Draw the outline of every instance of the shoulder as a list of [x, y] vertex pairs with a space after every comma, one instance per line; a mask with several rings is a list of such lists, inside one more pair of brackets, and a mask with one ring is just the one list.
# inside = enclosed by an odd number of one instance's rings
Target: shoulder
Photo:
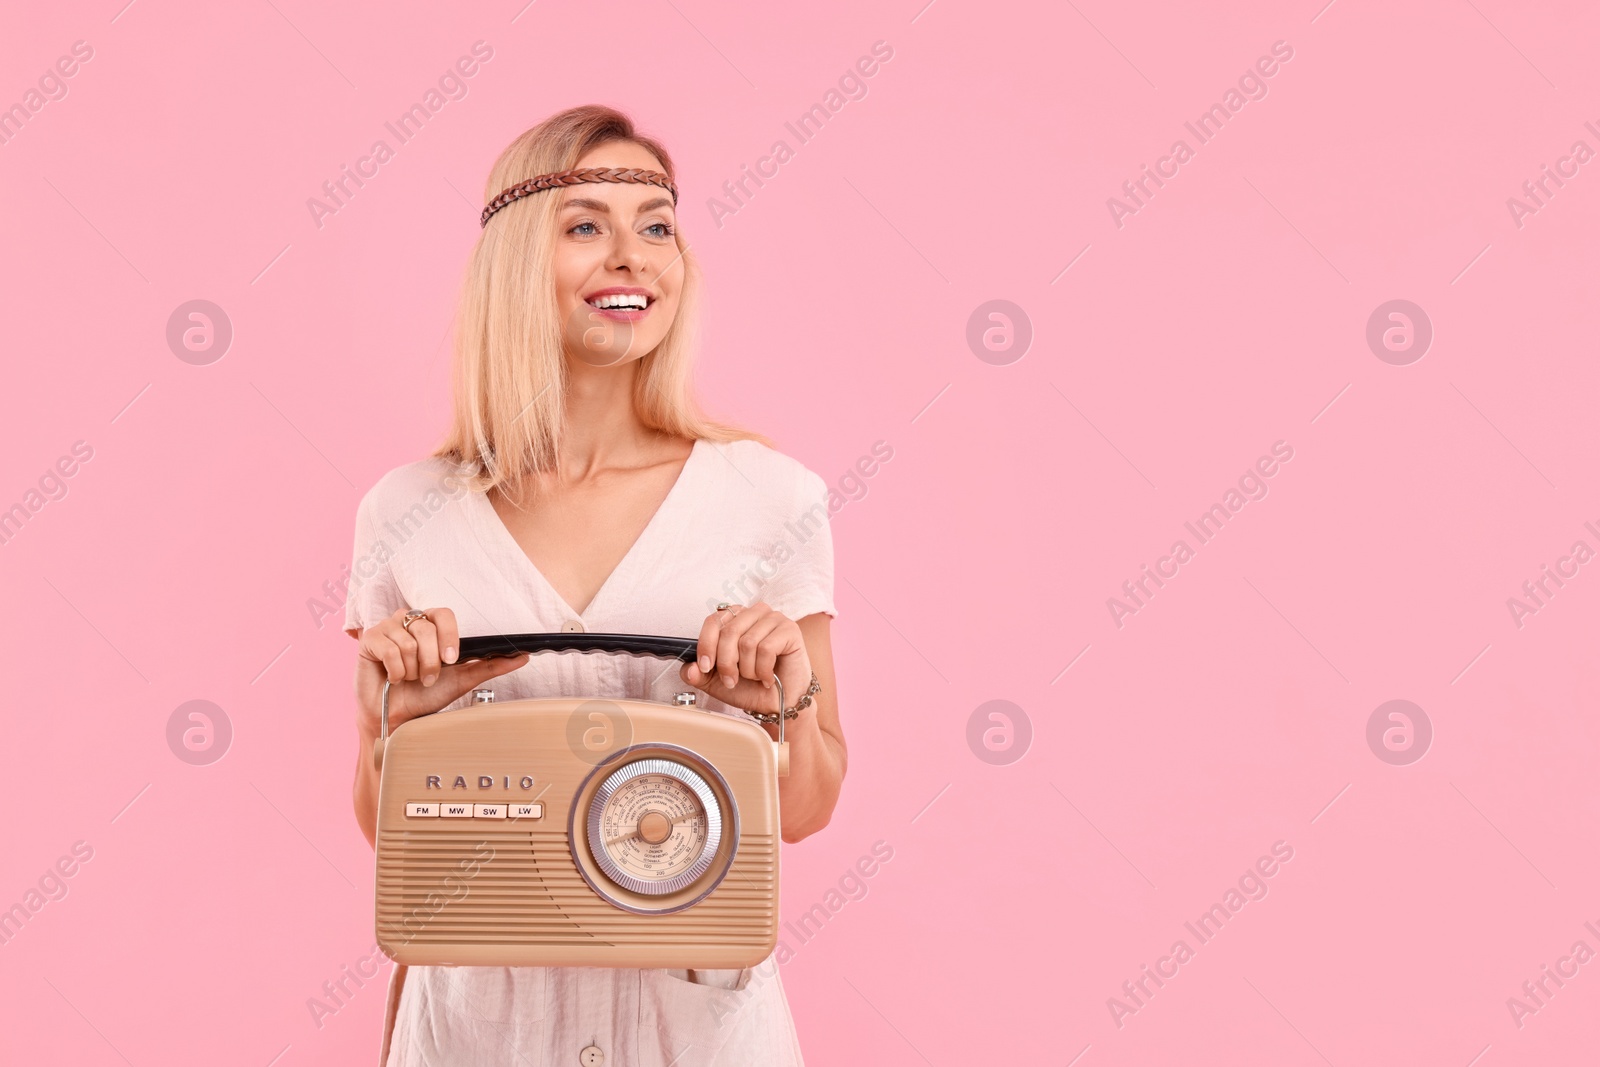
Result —
[[439, 457], [427, 458], [392, 469], [380, 478], [362, 498], [358, 513], [373, 522], [384, 522], [404, 515], [419, 507], [431, 512], [437, 510], [447, 501], [461, 498], [470, 490], [460, 465], [453, 461]]
[[748, 481], [761, 497], [786, 505], [801, 501], [807, 504], [824, 500], [827, 494], [827, 485], [822, 478], [799, 461], [758, 441], [745, 439], [726, 442], [703, 441], [704, 445], [721, 453], [725, 460], [724, 473], [729, 477]]

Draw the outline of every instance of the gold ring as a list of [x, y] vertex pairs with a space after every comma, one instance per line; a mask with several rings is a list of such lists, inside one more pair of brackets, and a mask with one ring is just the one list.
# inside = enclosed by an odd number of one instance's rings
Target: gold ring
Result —
[[431, 619], [426, 612], [418, 611], [408, 611], [403, 618], [402, 624], [402, 628], [408, 633], [411, 624], [420, 619], [425, 619], [431, 622]]

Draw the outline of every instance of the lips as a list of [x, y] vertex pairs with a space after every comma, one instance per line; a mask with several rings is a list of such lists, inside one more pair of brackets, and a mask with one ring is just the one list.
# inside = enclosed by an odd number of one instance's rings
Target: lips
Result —
[[592, 310], [593, 315], [607, 321], [619, 323], [636, 323], [648, 315], [656, 300], [655, 294], [641, 287], [612, 287], [594, 292], [585, 297], [585, 301]]
[[646, 311], [655, 301], [655, 296], [647, 289], [639, 287], [612, 287], [591, 293], [584, 298], [586, 303], [598, 310], [637, 311]]

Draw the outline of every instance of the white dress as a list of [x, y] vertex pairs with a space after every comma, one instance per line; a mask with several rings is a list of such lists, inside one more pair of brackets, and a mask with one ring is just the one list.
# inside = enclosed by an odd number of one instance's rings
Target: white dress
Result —
[[[793, 619], [833, 610], [832, 547], [825, 482], [799, 463], [752, 440], [720, 444], [697, 440], [676, 483], [630, 550], [581, 614], [572, 610], [521, 550], [484, 494], [466, 490], [449, 461], [433, 458], [401, 467], [384, 476], [360, 503], [345, 627], [371, 626], [401, 607], [451, 607], [464, 635], [572, 631], [694, 636], [719, 602], [764, 602]], [[595, 968], [394, 967], [380, 1067], [439, 1065], [483, 1067], [573, 1067], [598, 1058], [615, 1067], [799, 1067], [803, 1061], [774, 956], [755, 968], [697, 972]], [[489, 682], [500, 700], [578, 695], [664, 700], [685, 689], [676, 662], [629, 656], [543, 653], [523, 668]], [[700, 693], [700, 704], [711, 712], [744, 714]]]

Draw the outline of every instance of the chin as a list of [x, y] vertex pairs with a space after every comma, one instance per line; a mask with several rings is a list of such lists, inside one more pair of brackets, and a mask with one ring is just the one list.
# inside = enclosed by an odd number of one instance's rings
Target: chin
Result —
[[641, 360], [652, 348], [636, 352], [626, 352], [619, 354], [600, 350], [600, 351], [582, 348], [569, 350], [576, 353], [573, 358], [588, 366], [597, 368], [620, 367]]

